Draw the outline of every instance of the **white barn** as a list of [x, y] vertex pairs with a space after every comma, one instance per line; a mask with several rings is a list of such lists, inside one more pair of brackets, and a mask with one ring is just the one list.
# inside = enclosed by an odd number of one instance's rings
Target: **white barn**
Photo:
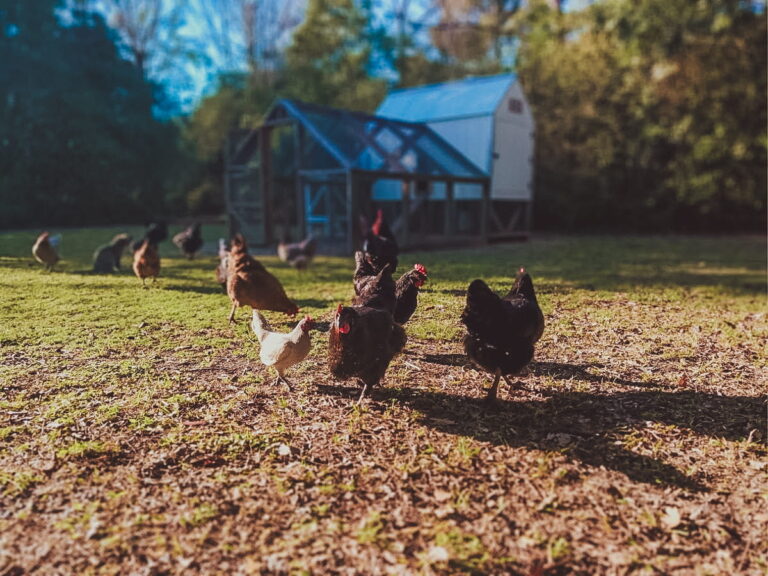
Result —
[[[495, 76], [471, 78], [447, 83], [398, 90], [390, 93], [376, 111], [377, 116], [412, 122], [425, 123], [491, 178], [491, 204], [489, 230], [491, 236], [508, 236], [526, 232], [530, 228], [533, 190], [534, 120], [516, 75], [505, 74]], [[461, 190], [457, 188], [457, 195], [462, 195]]]

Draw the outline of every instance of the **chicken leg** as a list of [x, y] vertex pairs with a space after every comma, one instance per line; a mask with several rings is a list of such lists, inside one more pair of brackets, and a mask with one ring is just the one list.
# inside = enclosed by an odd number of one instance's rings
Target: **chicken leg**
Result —
[[498, 387], [501, 376], [500, 370], [496, 370], [493, 383], [488, 390], [488, 393], [486, 399], [487, 402], [492, 403], [496, 400], [498, 389]]
[[361, 392], [360, 396], [356, 404], [357, 405], [359, 406], [361, 404], [364, 397], [366, 393], [368, 388], [368, 384], [364, 382], [363, 383], [363, 388]]
[[283, 375], [280, 371], [277, 371], [278, 376], [275, 382], [275, 386], [281, 383], [283, 383], [288, 387], [289, 391], [293, 392], [294, 388], [291, 382], [286, 378]]
[[503, 378], [507, 384], [508, 385], [512, 388], [519, 388], [523, 385], [519, 381], [514, 383], [511, 381], [507, 375], [502, 375]]
[[235, 318], [235, 314], [237, 307], [237, 303], [233, 303], [232, 309], [229, 318], [229, 324], [231, 324], [235, 323], [234, 316]]

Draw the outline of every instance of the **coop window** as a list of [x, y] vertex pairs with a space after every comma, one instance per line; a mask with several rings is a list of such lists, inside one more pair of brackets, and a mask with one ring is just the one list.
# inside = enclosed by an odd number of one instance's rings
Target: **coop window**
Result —
[[518, 114], [522, 114], [523, 110], [523, 104], [521, 100], [515, 98], [511, 98], [508, 102], [508, 108], [511, 113]]

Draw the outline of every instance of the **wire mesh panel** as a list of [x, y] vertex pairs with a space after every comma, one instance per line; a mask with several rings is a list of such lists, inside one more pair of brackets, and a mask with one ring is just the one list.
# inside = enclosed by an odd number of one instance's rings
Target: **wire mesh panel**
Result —
[[335, 242], [342, 242], [346, 240], [348, 232], [348, 222], [346, 206], [346, 181], [338, 179], [322, 180], [305, 180], [303, 182], [304, 200], [308, 232], [316, 237]]
[[265, 240], [265, 214], [263, 198], [259, 186], [258, 171], [253, 169], [230, 170], [228, 174], [227, 197], [227, 202], [232, 233], [241, 232], [252, 244], [263, 244]]
[[[274, 110], [286, 110], [306, 126], [310, 135], [318, 142], [322, 144], [339, 163], [348, 169], [364, 171], [385, 172], [393, 174], [458, 177], [482, 180], [487, 176], [459, 152], [429, 128], [424, 125], [398, 121], [356, 112], [327, 108], [291, 100], [279, 100]], [[306, 168], [315, 169], [320, 166], [305, 165]]]

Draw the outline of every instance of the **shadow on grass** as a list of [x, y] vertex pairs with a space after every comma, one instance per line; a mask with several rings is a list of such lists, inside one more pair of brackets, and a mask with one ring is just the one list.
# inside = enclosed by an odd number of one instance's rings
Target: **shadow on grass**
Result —
[[329, 308], [334, 301], [326, 299], [305, 298], [302, 298], [294, 300], [300, 308], [308, 307], [315, 308]]
[[531, 363], [528, 368], [532, 374], [539, 376], [548, 376], [558, 380], [569, 380], [576, 379], [587, 382], [600, 384], [607, 382], [619, 385], [641, 388], [660, 388], [660, 384], [653, 382], [641, 382], [628, 380], [617, 377], [609, 377], [597, 375], [589, 372], [588, 368], [597, 366], [595, 365], [580, 365], [564, 363], [548, 362], [540, 362], [536, 361]]
[[441, 353], [433, 354], [429, 353], [419, 354], [421, 360], [431, 363], [440, 365], [449, 366], [460, 367], [471, 364], [466, 354], [454, 353]]
[[[603, 466], [626, 474], [632, 480], [652, 484], [668, 484], [692, 491], [708, 491], [707, 487], [671, 465], [651, 456], [639, 454], [626, 445], [633, 443], [633, 432], [642, 430], [650, 422], [672, 425], [706, 436], [736, 440], [746, 437], [752, 429], [765, 427], [764, 402], [760, 397], [727, 397], [690, 391], [680, 392], [640, 391], [605, 395], [575, 392], [557, 393], [545, 400], [520, 402], [500, 400], [493, 406], [488, 406], [483, 399], [407, 387], [374, 389], [369, 395], [372, 410], [383, 410], [389, 401], [395, 400], [423, 413], [422, 424], [445, 433], [469, 437], [494, 444], [526, 447], [543, 450], [557, 451], [595, 467]], [[359, 389], [346, 386], [317, 386], [321, 393], [352, 398], [359, 394]]]
[[318, 332], [323, 333], [327, 333], [330, 331], [330, 327], [331, 323], [327, 321], [319, 321], [315, 320], [315, 327], [314, 329]]

